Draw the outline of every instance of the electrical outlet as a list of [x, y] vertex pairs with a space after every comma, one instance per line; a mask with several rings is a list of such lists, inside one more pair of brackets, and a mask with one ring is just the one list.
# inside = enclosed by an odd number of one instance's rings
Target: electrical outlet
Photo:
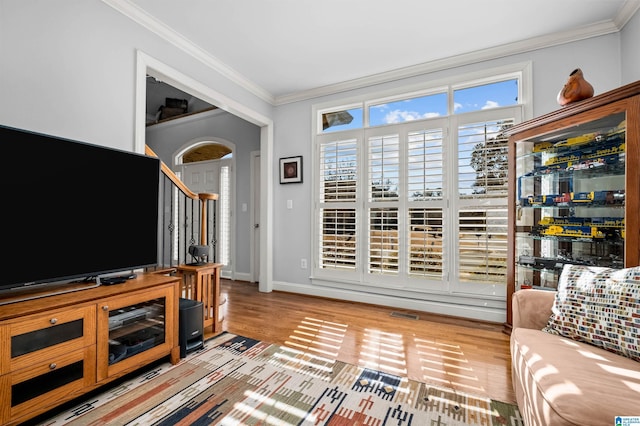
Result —
[[307, 259], [303, 258], [300, 261], [300, 265], [301, 269], [307, 269]]

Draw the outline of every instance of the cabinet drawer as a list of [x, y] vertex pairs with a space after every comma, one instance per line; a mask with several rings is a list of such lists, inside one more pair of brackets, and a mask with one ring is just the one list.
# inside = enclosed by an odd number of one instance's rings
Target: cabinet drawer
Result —
[[84, 389], [94, 385], [96, 380], [95, 363], [95, 344], [81, 349], [44, 358], [26, 368], [14, 371], [2, 377], [0, 391], [2, 410], [2, 423], [25, 416], [31, 416], [44, 412], [61, 403], [80, 395]]
[[0, 373], [4, 374], [37, 364], [44, 359], [50, 359], [95, 344], [95, 323], [96, 317], [95, 304], [83, 307], [49, 312], [45, 314], [29, 316], [5, 323], [3, 333], [10, 343], [0, 350]]

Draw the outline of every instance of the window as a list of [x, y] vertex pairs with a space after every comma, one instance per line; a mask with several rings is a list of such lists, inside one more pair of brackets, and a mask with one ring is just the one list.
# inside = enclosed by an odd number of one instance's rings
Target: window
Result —
[[[314, 267], [314, 282], [329, 281], [348, 284], [416, 292], [417, 296], [431, 292], [475, 294], [498, 294], [494, 286], [506, 287], [507, 207], [507, 164], [508, 142], [503, 130], [522, 120], [522, 107], [519, 103], [521, 74], [512, 74], [494, 79], [447, 86], [430, 92], [361, 101], [361, 108], [351, 104], [349, 111], [366, 111], [363, 121], [344, 131], [328, 131], [325, 127], [316, 135], [317, 171], [315, 222], [316, 247]], [[330, 113], [347, 109], [318, 110], [318, 120], [326, 120]]]
[[374, 126], [398, 123], [423, 119], [447, 115], [447, 92], [428, 95], [411, 98], [405, 98], [400, 100], [381, 103], [369, 106], [369, 125]]
[[455, 114], [500, 107], [518, 105], [518, 79], [507, 80], [462, 88], [453, 90], [454, 105], [453, 106]]

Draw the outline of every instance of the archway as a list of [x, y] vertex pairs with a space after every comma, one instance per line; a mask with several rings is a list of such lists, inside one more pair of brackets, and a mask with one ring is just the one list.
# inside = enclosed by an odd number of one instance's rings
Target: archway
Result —
[[231, 154], [232, 155], [233, 150], [225, 145], [214, 142], [212, 143], [205, 143], [194, 147], [183, 154], [181, 163], [183, 164], [195, 162], [221, 159]]

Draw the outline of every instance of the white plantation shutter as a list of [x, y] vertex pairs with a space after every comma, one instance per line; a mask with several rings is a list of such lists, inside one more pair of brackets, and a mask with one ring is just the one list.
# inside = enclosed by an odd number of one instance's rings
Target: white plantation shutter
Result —
[[397, 275], [398, 271], [399, 244], [398, 237], [398, 208], [373, 208], [369, 210], [369, 240], [368, 273], [391, 274]]
[[320, 160], [320, 189], [321, 201], [329, 203], [354, 202], [356, 198], [358, 173], [357, 154], [357, 139], [348, 139], [346, 140], [339, 140], [323, 143], [321, 147]]
[[357, 240], [356, 225], [356, 214], [355, 209], [320, 209], [321, 231], [319, 238], [321, 242], [320, 253], [321, 251], [320, 266], [327, 269], [332, 269], [355, 270], [356, 264], [356, 244]]
[[320, 149], [319, 178], [320, 209], [318, 210], [319, 230], [318, 240], [320, 244], [319, 251], [319, 265], [320, 269], [347, 270], [355, 271], [357, 262], [357, 241], [358, 243], [356, 203], [358, 184], [358, 140], [349, 138], [330, 140], [321, 144]]
[[408, 266], [408, 275], [415, 277], [428, 277], [436, 279], [441, 279], [444, 271], [444, 260], [443, 256], [444, 244], [443, 240], [444, 230], [443, 210], [440, 208], [431, 209], [427, 208], [410, 208], [408, 212], [408, 221], [409, 225], [408, 234], [409, 247]]
[[400, 168], [399, 135], [393, 134], [394, 135], [377, 136], [369, 138], [368, 175], [368, 179], [369, 201], [375, 201], [397, 200], [399, 193]]
[[459, 210], [459, 233], [458, 262], [459, 278], [464, 281], [503, 282], [506, 277], [507, 255], [507, 210], [506, 205], [504, 207], [482, 208], [467, 208]]
[[501, 132], [504, 128], [513, 125], [513, 119], [505, 120], [467, 124], [459, 127], [458, 132], [458, 177], [459, 197], [464, 198], [502, 198], [508, 196], [507, 175], [507, 164], [508, 138]]
[[504, 128], [513, 125], [513, 119], [472, 123], [463, 125], [458, 128], [458, 181], [459, 207], [457, 216], [458, 224], [458, 269], [458, 277], [460, 281], [503, 283], [506, 277], [507, 226], [508, 222], [507, 200], [508, 190], [507, 167], [508, 138], [503, 134]]
[[444, 130], [440, 128], [409, 131], [407, 138], [407, 195], [409, 208], [407, 213], [408, 267], [407, 272], [410, 277], [419, 277], [435, 279], [442, 279], [444, 272], [444, 238], [445, 234], [444, 221], [444, 204], [443, 200], [445, 184], [444, 179], [443, 148]]
[[407, 147], [407, 155], [408, 159], [407, 172], [408, 187], [407, 196], [410, 201], [438, 200], [442, 200], [443, 196], [444, 179], [443, 158], [443, 129], [431, 129], [427, 130], [413, 131], [408, 133]]
[[367, 258], [368, 272], [375, 274], [398, 274], [399, 245], [398, 220], [398, 204], [400, 185], [400, 137], [397, 133], [372, 136], [368, 138], [367, 188], [368, 192], [368, 254]]

